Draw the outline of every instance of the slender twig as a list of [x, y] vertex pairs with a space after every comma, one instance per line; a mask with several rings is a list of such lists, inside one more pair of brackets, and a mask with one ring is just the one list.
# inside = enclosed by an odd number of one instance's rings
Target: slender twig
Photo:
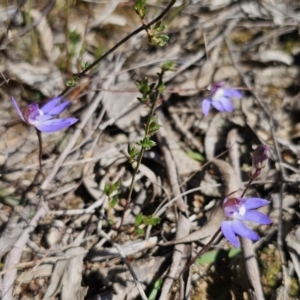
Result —
[[[159, 78], [156, 87], [154, 95], [150, 97], [152, 100], [150, 111], [147, 118], [145, 131], [144, 138], [148, 138], [150, 137], [150, 133], [151, 119], [153, 118], [155, 109], [156, 109], [160, 97], [160, 93], [159, 88], [163, 83], [163, 77], [165, 72], [163, 68], [159, 74], [158, 73]], [[137, 158], [136, 165], [134, 169], [130, 186], [126, 204], [122, 215], [120, 224], [118, 228], [119, 232], [121, 228], [123, 223], [125, 214], [131, 201], [136, 176], [138, 172], [144, 153], [146, 149], [144, 146], [142, 146]]]
[[256, 169], [254, 174], [252, 175], [245, 188], [241, 196], [241, 198], [243, 198], [247, 191], [250, 186], [255, 179], [260, 175], [261, 171], [260, 169]]
[[[146, 29], [151, 28], [149, 27], [161, 20], [168, 12], [172, 7], [175, 4], [176, 0], [171, 0], [167, 7], [161, 12], [162, 13], [146, 25], [144, 24], [128, 35], [119, 42], [99, 58], [81, 72], [78, 74], [74, 74], [74, 79], [78, 80], [83, 77], [86, 73], [92, 69], [97, 65], [104, 59], [122, 45], [129, 40], [134, 36]], [[67, 87], [60, 95], [60, 96], [64, 95], [68, 92], [71, 87]]]
[[36, 132], [38, 137], [39, 145], [39, 163], [40, 171], [43, 177], [45, 178], [45, 175], [43, 171], [42, 160], [42, 136], [40, 131], [36, 128]]

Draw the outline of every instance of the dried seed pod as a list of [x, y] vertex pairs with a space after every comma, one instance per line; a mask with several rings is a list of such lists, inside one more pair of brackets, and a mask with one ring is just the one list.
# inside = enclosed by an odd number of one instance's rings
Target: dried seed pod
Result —
[[262, 144], [258, 146], [254, 151], [252, 159], [252, 165], [256, 170], [260, 170], [264, 168], [266, 165], [270, 156], [270, 150], [268, 146]]

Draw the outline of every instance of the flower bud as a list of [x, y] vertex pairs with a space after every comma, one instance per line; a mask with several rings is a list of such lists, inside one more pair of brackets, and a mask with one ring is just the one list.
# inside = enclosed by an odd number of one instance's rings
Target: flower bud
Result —
[[258, 146], [254, 151], [252, 159], [252, 163], [253, 167], [257, 170], [259, 170], [263, 169], [266, 165], [270, 156], [270, 150], [268, 146], [262, 144]]

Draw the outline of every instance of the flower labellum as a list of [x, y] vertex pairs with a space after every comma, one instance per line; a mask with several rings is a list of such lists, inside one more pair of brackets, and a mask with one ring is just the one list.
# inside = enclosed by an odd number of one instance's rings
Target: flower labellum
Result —
[[18, 114], [22, 120], [27, 124], [35, 127], [42, 132], [54, 132], [63, 129], [72, 125], [79, 120], [76, 118], [70, 118], [54, 119], [52, 118], [64, 111], [70, 103], [70, 100], [63, 103], [59, 104], [61, 97], [54, 98], [48, 102], [40, 108], [37, 103], [33, 103], [27, 106], [23, 114], [15, 100], [12, 96], [12, 102], [17, 111]]
[[259, 198], [226, 198], [223, 203], [223, 209], [224, 215], [226, 219], [222, 221], [221, 228], [222, 232], [226, 239], [236, 247], [239, 248], [240, 244], [237, 235], [246, 238], [256, 241], [260, 238], [258, 234], [254, 231], [246, 226], [243, 222], [246, 221], [251, 221], [263, 225], [271, 224], [272, 222], [270, 218], [264, 214], [255, 210], [258, 208], [269, 204], [270, 202], [266, 200]]
[[202, 102], [202, 110], [204, 115], [206, 116], [210, 113], [209, 112], [212, 105], [216, 110], [223, 112], [231, 112], [233, 111], [233, 107], [231, 102], [228, 98], [242, 98], [242, 93], [234, 89], [224, 88], [224, 83], [220, 82], [216, 83], [213, 83], [211, 87], [211, 97], [207, 98], [205, 98]]

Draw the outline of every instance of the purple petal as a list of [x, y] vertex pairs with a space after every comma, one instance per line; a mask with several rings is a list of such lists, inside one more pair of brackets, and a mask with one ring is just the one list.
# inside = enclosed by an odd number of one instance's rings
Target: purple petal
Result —
[[48, 120], [54, 117], [51, 115], [41, 115], [43, 116], [39, 116], [36, 118], [37, 120], [40, 124], [43, 123]]
[[209, 113], [210, 108], [211, 104], [211, 100], [209, 99], [204, 99], [202, 102], [202, 110], [204, 115], [207, 116]]
[[241, 221], [237, 220], [233, 221], [232, 222], [232, 228], [234, 232], [240, 236], [253, 240], [259, 240], [260, 238], [258, 234], [244, 225]]
[[224, 89], [223, 91], [223, 95], [226, 97], [238, 98], [242, 98], [243, 94], [242, 96], [242, 93], [236, 90], [232, 89]]
[[60, 102], [61, 98], [62, 97], [58, 97], [56, 98], [55, 98], [51, 100], [41, 107], [41, 111], [42, 110], [44, 114], [48, 114], [49, 110], [50, 111]]
[[243, 217], [242, 219], [244, 220], [251, 221], [261, 224], [265, 225], [273, 223], [269, 217], [262, 213], [254, 210], [251, 211], [247, 211]]
[[15, 99], [12, 97], [11, 100], [12, 98], [12, 102], [20, 118], [25, 122], [25, 120], [21, 111]]
[[45, 114], [49, 115], [54, 116], [59, 114], [65, 110], [70, 103], [70, 101], [67, 101], [57, 106], [50, 110]]
[[219, 102], [221, 102], [224, 109], [224, 110], [228, 112], [232, 112], [233, 111], [233, 107], [231, 102], [228, 98], [224, 97], [223, 97], [219, 99]]
[[41, 131], [44, 132], [54, 132], [65, 128], [70, 126], [78, 121], [78, 119], [74, 118], [67, 118], [65, 119], [55, 119], [46, 121], [35, 126]]
[[223, 221], [221, 224], [221, 228], [222, 232], [226, 239], [236, 247], [239, 248], [240, 246], [240, 244], [234, 231], [232, 225], [233, 222], [231, 221]]
[[245, 199], [239, 198], [243, 203], [246, 209], [246, 210], [255, 209], [269, 204], [271, 202], [269, 201], [264, 199], [258, 198], [249, 198]]
[[215, 109], [222, 112], [226, 111], [223, 106], [221, 102], [219, 100], [215, 100], [210, 103], [214, 106]]

